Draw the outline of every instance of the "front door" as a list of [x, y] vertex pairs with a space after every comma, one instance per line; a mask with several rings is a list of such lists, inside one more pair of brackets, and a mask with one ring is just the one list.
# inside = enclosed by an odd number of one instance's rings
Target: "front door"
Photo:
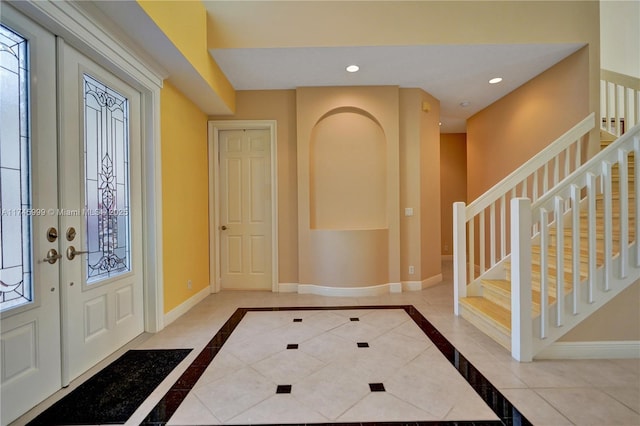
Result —
[[57, 185], [55, 37], [7, 5], [3, 4], [0, 24], [0, 207], [2, 211], [0, 218], [0, 371], [1, 378], [0, 397], [0, 424], [7, 424], [57, 390], [61, 387], [59, 276], [60, 265], [57, 208]]
[[245, 130], [221, 130], [219, 134], [220, 166], [220, 251], [221, 285], [222, 289], [263, 290], [272, 290], [272, 260], [271, 175], [271, 146], [270, 131], [261, 129], [249, 129]]
[[58, 45], [63, 65], [60, 75], [63, 119], [61, 126], [60, 169], [60, 226], [64, 259], [61, 266], [63, 366], [63, 382], [73, 379], [144, 331], [142, 260], [141, 145], [141, 105], [139, 93], [73, 48], [60, 41]]

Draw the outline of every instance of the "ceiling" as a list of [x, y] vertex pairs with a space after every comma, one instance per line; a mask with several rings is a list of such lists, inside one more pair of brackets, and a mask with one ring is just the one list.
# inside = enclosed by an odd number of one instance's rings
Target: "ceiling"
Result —
[[[309, 15], [310, 8], [298, 12], [297, 8], [314, 4], [330, 16], [340, 17], [324, 7], [323, 2], [226, 2], [204, 1], [210, 20], [209, 52], [236, 90], [287, 89], [308, 86], [396, 85], [405, 88], [420, 88], [440, 100], [441, 133], [465, 133], [468, 118], [581, 48], [585, 43], [509, 44], [429, 44], [419, 37], [394, 38], [391, 31], [386, 37], [365, 21], [351, 32], [337, 32], [325, 24], [328, 18], [307, 20], [303, 24], [282, 16]], [[204, 111], [211, 115], [230, 114], [228, 110], [211, 90], [197, 86], [193, 68], [134, 1], [116, 2], [95, 1], [91, 5], [102, 12], [148, 55], [165, 70], [171, 81], [187, 92]], [[351, 64], [360, 65], [360, 72], [349, 73], [344, 69]], [[402, 33], [403, 28], [397, 22], [387, 29]], [[502, 83], [490, 85], [488, 79], [502, 76]], [[372, 40], [374, 45], [367, 45], [366, 40]], [[304, 25], [317, 27], [309, 30]], [[401, 40], [412, 40], [403, 45]], [[421, 14], [416, 19], [425, 19]]]
[[[571, 43], [554, 44], [466, 45], [361, 46], [260, 48], [237, 48], [211, 49], [210, 52], [236, 90], [285, 89], [308, 86], [334, 86], [395, 85], [407, 88], [421, 88], [441, 101], [441, 132], [446, 133], [466, 132], [466, 119], [515, 89], [579, 49], [583, 44]], [[356, 63], [361, 69], [355, 73], [347, 73], [345, 67]], [[494, 77], [503, 77], [503, 82], [489, 85], [488, 80]], [[469, 102], [466, 107], [460, 106], [464, 102]]]

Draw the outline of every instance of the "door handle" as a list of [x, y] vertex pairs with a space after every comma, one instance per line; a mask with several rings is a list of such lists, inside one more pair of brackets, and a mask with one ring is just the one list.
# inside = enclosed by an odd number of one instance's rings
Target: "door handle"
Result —
[[219, 228], [223, 231], [227, 229], [227, 226], [223, 225]]
[[74, 246], [69, 246], [66, 251], [66, 256], [68, 260], [73, 260], [76, 256], [76, 255], [89, 253], [89, 251], [77, 251]]
[[54, 249], [50, 249], [47, 253], [47, 257], [43, 259], [43, 262], [47, 262], [50, 264], [54, 264], [56, 263], [58, 259], [62, 258], [62, 254], [60, 254]]

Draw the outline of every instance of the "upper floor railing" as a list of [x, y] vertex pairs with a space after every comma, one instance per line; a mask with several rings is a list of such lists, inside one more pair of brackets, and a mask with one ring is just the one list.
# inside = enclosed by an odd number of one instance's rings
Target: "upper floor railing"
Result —
[[602, 69], [600, 77], [601, 87], [601, 118], [600, 125], [601, 129], [618, 137], [625, 133], [626, 130], [633, 127], [640, 122], [640, 79], [611, 71]]

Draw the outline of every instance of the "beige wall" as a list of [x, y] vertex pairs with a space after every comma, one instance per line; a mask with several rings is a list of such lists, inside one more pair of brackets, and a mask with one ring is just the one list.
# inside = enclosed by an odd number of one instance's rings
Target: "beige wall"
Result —
[[438, 100], [421, 90], [420, 108], [425, 102], [430, 108], [429, 113], [422, 113], [420, 117], [421, 143], [420, 163], [421, 231], [421, 280], [439, 277], [441, 273], [441, 228], [440, 183], [440, 139], [439, 128], [440, 104]]
[[640, 311], [639, 307], [640, 295], [640, 280], [623, 291], [607, 304], [573, 329], [560, 339], [560, 341], [570, 342], [587, 341], [640, 341]]
[[467, 123], [467, 200], [471, 202], [584, 118], [590, 113], [589, 104], [589, 52], [587, 48], [583, 48], [501, 99], [471, 117]]
[[[353, 235], [354, 239], [380, 241], [394, 237], [398, 246], [390, 251], [387, 261], [393, 263], [398, 256], [400, 266], [377, 268], [375, 274], [384, 274], [387, 278], [395, 274], [395, 281], [419, 281], [440, 275], [440, 222], [439, 201], [434, 203], [434, 199], [440, 200], [439, 177], [439, 142], [438, 127], [439, 101], [419, 89], [402, 89], [394, 88], [399, 100], [395, 103], [399, 142], [395, 160], [398, 182], [387, 190], [389, 197], [396, 197], [399, 207], [388, 211], [388, 218], [399, 217], [398, 232], [395, 237], [376, 235]], [[296, 90], [274, 90], [270, 91], [239, 91], [237, 99], [237, 114], [230, 116], [209, 117], [218, 120], [272, 119], [277, 121], [278, 154], [279, 264], [279, 283], [301, 283], [298, 273], [298, 172], [297, 167], [298, 143], [297, 139]], [[338, 99], [336, 105], [340, 104], [340, 97], [346, 93], [343, 87], [332, 92]], [[414, 208], [414, 216], [406, 218], [403, 214], [405, 206]], [[372, 246], [368, 254], [364, 252], [362, 261], [366, 261], [367, 256], [379, 256]], [[432, 108], [429, 113], [422, 112], [422, 104], [426, 100]], [[337, 238], [324, 238], [319, 240], [319, 244], [329, 244]], [[369, 88], [362, 93], [375, 93], [379, 89], [389, 90], [389, 88]], [[413, 265], [416, 271], [412, 276], [408, 274], [408, 265]], [[430, 168], [424, 175], [420, 172], [423, 167]]]
[[297, 229], [298, 225], [297, 210], [296, 123], [296, 97], [295, 90], [272, 90], [270, 91], [238, 91], [236, 101], [236, 115], [230, 116], [209, 117], [210, 119], [225, 120], [277, 120], [277, 126], [278, 211], [279, 265], [279, 283], [298, 283], [298, 247], [297, 242], [298, 236]]
[[[401, 215], [400, 219], [401, 241], [401, 281], [421, 281], [436, 278], [441, 274], [441, 260], [439, 250], [440, 231], [439, 144], [439, 116], [440, 112], [439, 101], [421, 89], [400, 89], [400, 199]], [[406, 208], [413, 208], [413, 216], [406, 216], [404, 212]], [[414, 274], [409, 274], [409, 266], [413, 266], [415, 270]]]
[[[298, 216], [299, 283], [337, 287], [368, 286], [400, 282], [399, 262], [400, 258], [398, 157], [399, 129], [398, 87], [393, 86], [375, 87], [313, 87], [297, 88], [297, 94]], [[368, 198], [362, 201], [378, 211], [374, 218], [368, 213], [362, 217], [368, 222], [360, 223], [345, 210], [361, 208], [353, 205], [362, 194]], [[361, 176], [362, 163], [374, 162], [383, 172], [370, 177]], [[363, 127], [364, 123], [377, 141], [361, 140], [361, 135], [354, 134], [354, 129]], [[312, 202], [321, 188], [331, 186], [333, 191], [324, 191], [323, 202], [332, 204], [331, 207], [316, 205]], [[312, 220], [320, 215], [331, 220], [324, 229], [313, 229]], [[335, 173], [343, 177], [343, 185], [333, 179], [325, 170], [313, 170], [312, 167], [330, 168], [336, 166]], [[323, 154], [317, 149], [324, 144], [331, 144], [334, 149]], [[377, 185], [377, 196], [372, 197], [370, 185]], [[345, 161], [354, 163], [354, 167], [351, 171]], [[312, 182], [312, 177], [321, 178], [322, 182]], [[377, 144], [383, 149], [368, 149]], [[332, 258], [335, 262], [325, 263], [327, 258]], [[329, 121], [332, 127], [327, 131], [326, 125]]]
[[452, 255], [453, 251], [453, 203], [459, 201], [466, 202], [467, 190], [467, 179], [466, 134], [462, 133], [454, 134], [440, 134], [440, 162], [441, 208], [442, 213], [441, 224], [441, 253], [444, 255]]

